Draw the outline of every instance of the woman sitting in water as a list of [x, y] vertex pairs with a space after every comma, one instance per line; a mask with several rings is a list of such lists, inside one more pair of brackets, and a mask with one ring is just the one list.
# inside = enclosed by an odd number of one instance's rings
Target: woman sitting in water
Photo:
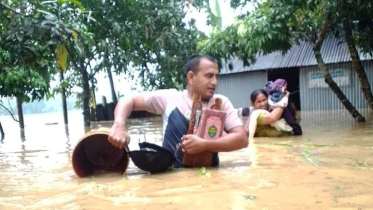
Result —
[[[254, 110], [251, 114], [245, 126], [245, 129], [251, 139], [252, 139], [254, 135], [258, 137], [278, 137], [292, 135], [301, 135], [301, 130], [300, 126], [296, 123], [294, 115], [294, 122], [289, 125], [284, 120], [280, 120], [283, 114], [291, 114], [290, 107], [278, 107], [274, 108], [270, 113], [269, 111], [268, 100], [268, 96], [266, 91], [262, 89], [259, 89], [254, 91], [251, 95], [251, 99]], [[290, 93], [286, 91], [285, 97], [288, 98]]]

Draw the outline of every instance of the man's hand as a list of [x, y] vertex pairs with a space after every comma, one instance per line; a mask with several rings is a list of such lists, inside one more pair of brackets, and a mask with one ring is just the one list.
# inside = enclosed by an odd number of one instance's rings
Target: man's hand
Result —
[[195, 154], [199, 153], [207, 151], [206, 150], [206, 146], [204, 141], [205, 140], [195, 135], [185, 135], [181, 138], [182, 140], [182, 147], [185, 152], [192, 155]]
[[111, 127], [109, 135], [108, 140], [112, 145], [120, 149], [124, 148], [124, 146], [129, 144], [130, 140], [130, 136], [129, 135], [125, 129], [125, 125], [122, 123], [114, 122], [113, 126]]

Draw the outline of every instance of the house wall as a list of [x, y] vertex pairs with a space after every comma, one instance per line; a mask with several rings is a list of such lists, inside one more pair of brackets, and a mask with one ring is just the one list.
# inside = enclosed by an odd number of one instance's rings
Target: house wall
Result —
[[[323, 80], [323, 78], [317, 78], [321, 72], [317, 66], [300, 67], [300, 98], [302, 110], [321, 110], [344, 109], [343, 105], [337, 97], [328, 86], [320, 88], [326, 84]], [[346, 96], [356, 108], [367, 108], [368, 106], [360, 87], [360, 82], [351, 62], [346, 63], [330, 64], [328, 66], [330, 72], [337, 72], [342, 69], [343, 74], [335, 74], [335, 81], [339, 80], [339, 85]], [[367, 74], [371, 87], [373, 83], [373, 63], [370, 61], [364, 61], [363, 65]]]
[[[344, 109], [343, 105], [332, 91], [326, 84], [322, 78], [313, 78], [321, 75], [317, 66], [309, 66], [307, 67], [300, 67], [299, 74], [300, 101], [302, 110], [321, 110]], [[235, 108], [248, 106], [251, 104], [250, 95], [253, 90], [263, 87], [267, 80], [267, 71], [248, 71], [248, 72], [220, 75], [217, 88], [216, 93], [222, 94], [229, 97]], [[351, 62], [345, 62], [347, 63], [329, 64], [328, 65], [330, 72], [335, 73], [335, 78], [338, 78], [341, 89], [356, 108], [367, 108], [368, 105], [361, 90], [359, 80]], [[373, 89], [373, 61], [363, 61], [363, 65], [372, 89]], [[339, 74], [338, 72], [343, 72], [343, 74]]]
[[235, 108], [244, 107], [248, 107], [251, 103], [250, 99], [250, 95], [252, 91], [259, 88], [263, 88], [263, 87], [267, 80], [267, 71], [250, 71], [252, 72], [239, 73], [223, 75], [219, 75], [218, 82], [216, 93], [221, 94], [229, 98]]

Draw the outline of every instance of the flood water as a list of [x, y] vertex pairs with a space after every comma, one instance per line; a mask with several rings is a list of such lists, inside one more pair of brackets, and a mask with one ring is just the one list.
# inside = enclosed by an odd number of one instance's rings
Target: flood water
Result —
[[[301, 112], [304, 135], [299, 137], [269, 138], [255, 138], [255, 142], [251, 142], [248, 148], [228, 153], [220, 153], [220, 166], [216, 168], [207, 168], [203, 175], [198, 169], [174, 169], [162, 174], [150, 175], [138, 169], [131, 163], [125, 175], [108, 173], [86, 178], [78, 178], [73, 171], [71, 163], [72, 152], [80, 137], [85, 134], [81, 112], [69, 112], [70, 125], [66, 128], [63, 124], [62, 114], [25, 115], [25, 139], [20, 138], [18, 125], [8, 117], [1, 116], [0, 120], [7, 135], [0, 144], [0, 209], [165, 209], [373, 209], [373, 115], [370, 111], [363, 112], [369, 122], [359, 124], [354, 122], [348, 114], [343, 111], [325, 111], [323, 112]], [[162, 144], [162, 125], [161, 118], [131, 120], [128, 124], [132, 140], [129, 148], [136, 149], [140, 131], [145, 131], [147, 141]], [[111, 126], [110, 121], [93, 125], [94, 128]], [[59, 124], [46, 125], [55, 122]]]

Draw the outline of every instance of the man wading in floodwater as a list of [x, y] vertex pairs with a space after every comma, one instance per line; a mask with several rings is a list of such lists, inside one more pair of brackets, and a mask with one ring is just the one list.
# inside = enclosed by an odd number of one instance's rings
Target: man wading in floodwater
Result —
[[[196, 56], [189, 59], [186, 65], [187, 90], [182, 91], [178, 91], [174, 89], [159, 90], [151, 92], [139, 94], [132, 97], [124, 97], [120, 99], [116, 107], [114, 123], [111, 128], [108, 140], [113, 145], [121, 149], [130, 142], [130, 137], [126, 129], [126, 120], [133, 110], [145, 110], [154, 113], [163, 115], [163, 147], [173, 153], [177, 150], [176, 145], [182, 142], [182, 147], [185, 152], [192, 155], [203, 152], [214, 152], [213, 159], [211, 165], [215, 166], [219, 164], [217, 152], [227, 152], [237, 150], [248, 146], [248, 141], [247, 136], [243, 128], [242, 123], [229, 99], [222, 95], [214, 95], [215, 89], [217, 85], [218, 67], [217, 62], [211, 56]], [[203, 108], [209, 108], [214, 104], [216, 97], [222, 100], [221, 110], [227, 112], [224, 129], [227, 134], [215, 140], [206, 140], [194, 135], [186, 135], [188, 127], [193, 102], [192, 98], [195, 93], [201, 95], [202, 103]], [[174, 166], [181, 167], [183, 158], [183, 152], [179, 151]]]

